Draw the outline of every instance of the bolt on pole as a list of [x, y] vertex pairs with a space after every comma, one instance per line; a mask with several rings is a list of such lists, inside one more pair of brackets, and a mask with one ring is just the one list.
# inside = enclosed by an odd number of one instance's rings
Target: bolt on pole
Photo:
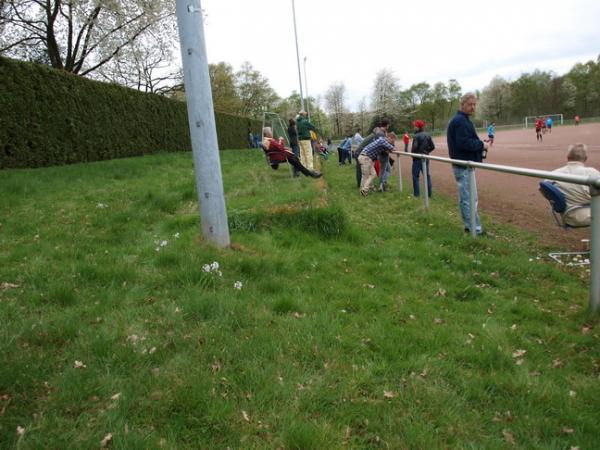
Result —
[[203, 237], [221, 247], [230, 246], [230, 240], [217, 137], [203, 26], [203, 18], [200, 0], [177, 0], [176, 7], [183, 67], [188, 116], [192, 147]]

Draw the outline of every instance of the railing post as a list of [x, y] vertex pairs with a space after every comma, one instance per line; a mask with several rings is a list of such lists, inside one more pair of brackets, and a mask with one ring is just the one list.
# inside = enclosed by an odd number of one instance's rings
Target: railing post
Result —
[[593, 313], [598, 313], [600, 310], [600, 189], [594, 185], [590, 185], [590, 192], [592, 197], [591, 202], [591, 240], [590, 259], [591, 263], [590, 278], [590, 308]]
[[421, 158], [421, 165], [423, 173], [424, 189], [423, 188], [424, 196], [424, 202], [425, 210], [429, 212], [429, 198], [428, 179], [427, 170], [429, 161], [425, 158]]
[[475, 196], [476, 190], [476, 186], [475, 169], [472, 167], [468, 167], [469, 181], [469, 193], [470, 215], [470, 229], [471, 235], [474, 239], [477, 235], [476, 224], [476, 201]]
[[401, 170], [401, 160], [400, 155], [397, 155], [396, 162], [397, 162], [398, 170], [399, 190], [400, 193], [404, 192], [403, 191], [402, 175]]

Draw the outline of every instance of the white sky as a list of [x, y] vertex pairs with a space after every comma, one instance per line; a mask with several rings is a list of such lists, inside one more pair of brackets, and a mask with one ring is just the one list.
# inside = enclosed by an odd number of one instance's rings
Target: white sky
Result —
[[[295, 0], [301, 69], [303, 80], [305, 56], [309, 96], [322, 96], [333, 82], [343, 82], [347, 92], [346, 105], [353, 111], [364, 96], [370, 105], [370, 97], [376, 73], [383, 68], [392, 70], [403, 90], [422, 80], [432, 85], [439, 81], [446, 83], [454, 77], [465, 91], [484, 88], [496, 74], [513, 81], [522, 74], [537, 69], [564, 74], [576, 63], [596, 59], [600, 52], [600, 0], [506, 0], [502, 2], [423, 0], [408, 2], [400, 0], [383, 0], [371, 2], [362, 0]], [[245, 60], [269, 79], [270, 84], [281, 97], [287, 97], [294, 90], [299, 91], [299, 84], [291, 0], [202, 0], [201, 5], [207, 14], [205, 32], [209, 63], [228, 62], [237, 71]]]

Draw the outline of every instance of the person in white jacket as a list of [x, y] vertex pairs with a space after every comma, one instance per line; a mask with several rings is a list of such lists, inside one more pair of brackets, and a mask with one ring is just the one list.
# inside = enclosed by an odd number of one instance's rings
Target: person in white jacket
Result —
[[[591, 196], [589, 186], [559, 181], [552, 181], [564, 194], [567, 205], [567, 210], [574, 206], [588, 205], [586, 208], [579, 208], [567, 212], [563, 217], [566, 224], [574, 226], [583, 226], [590, 225], [591, 221], [591, 207], [590, 209]], [[562, 173], [585, 176], [600, 177], [600, 171], [592, 167], [587, 167], [583, 164], [587, 161], [587, 147], [585, 144], [578, 143], [570, 145], [567, 154], [567, 165], [552, 171], [556, 173]]]

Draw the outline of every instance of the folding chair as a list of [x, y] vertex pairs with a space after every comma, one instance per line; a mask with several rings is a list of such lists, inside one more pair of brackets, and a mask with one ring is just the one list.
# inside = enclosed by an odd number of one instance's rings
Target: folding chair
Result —
[[[545, 180], [539, 183], [539, 189], [541, 193], [550, 203], [550, 210], [553, 217], [558, 226], [564, 229], [575, 228], [582, 228], [590, 226], [588, 225], [574, 226], [566, 223], [564, 219], [565, 215], [575, 210], [590, 207], [590, 205], [578, 205], [568, 208], [564, 194], [556, 185], [549, 181]], [[561, 257], [570, 257], [573, 259], [568, 265], [585, 265], [589, 264], [590, 251], [585, 252], [553, 252], [549, 253], [549, 257], [562, 264]]]

